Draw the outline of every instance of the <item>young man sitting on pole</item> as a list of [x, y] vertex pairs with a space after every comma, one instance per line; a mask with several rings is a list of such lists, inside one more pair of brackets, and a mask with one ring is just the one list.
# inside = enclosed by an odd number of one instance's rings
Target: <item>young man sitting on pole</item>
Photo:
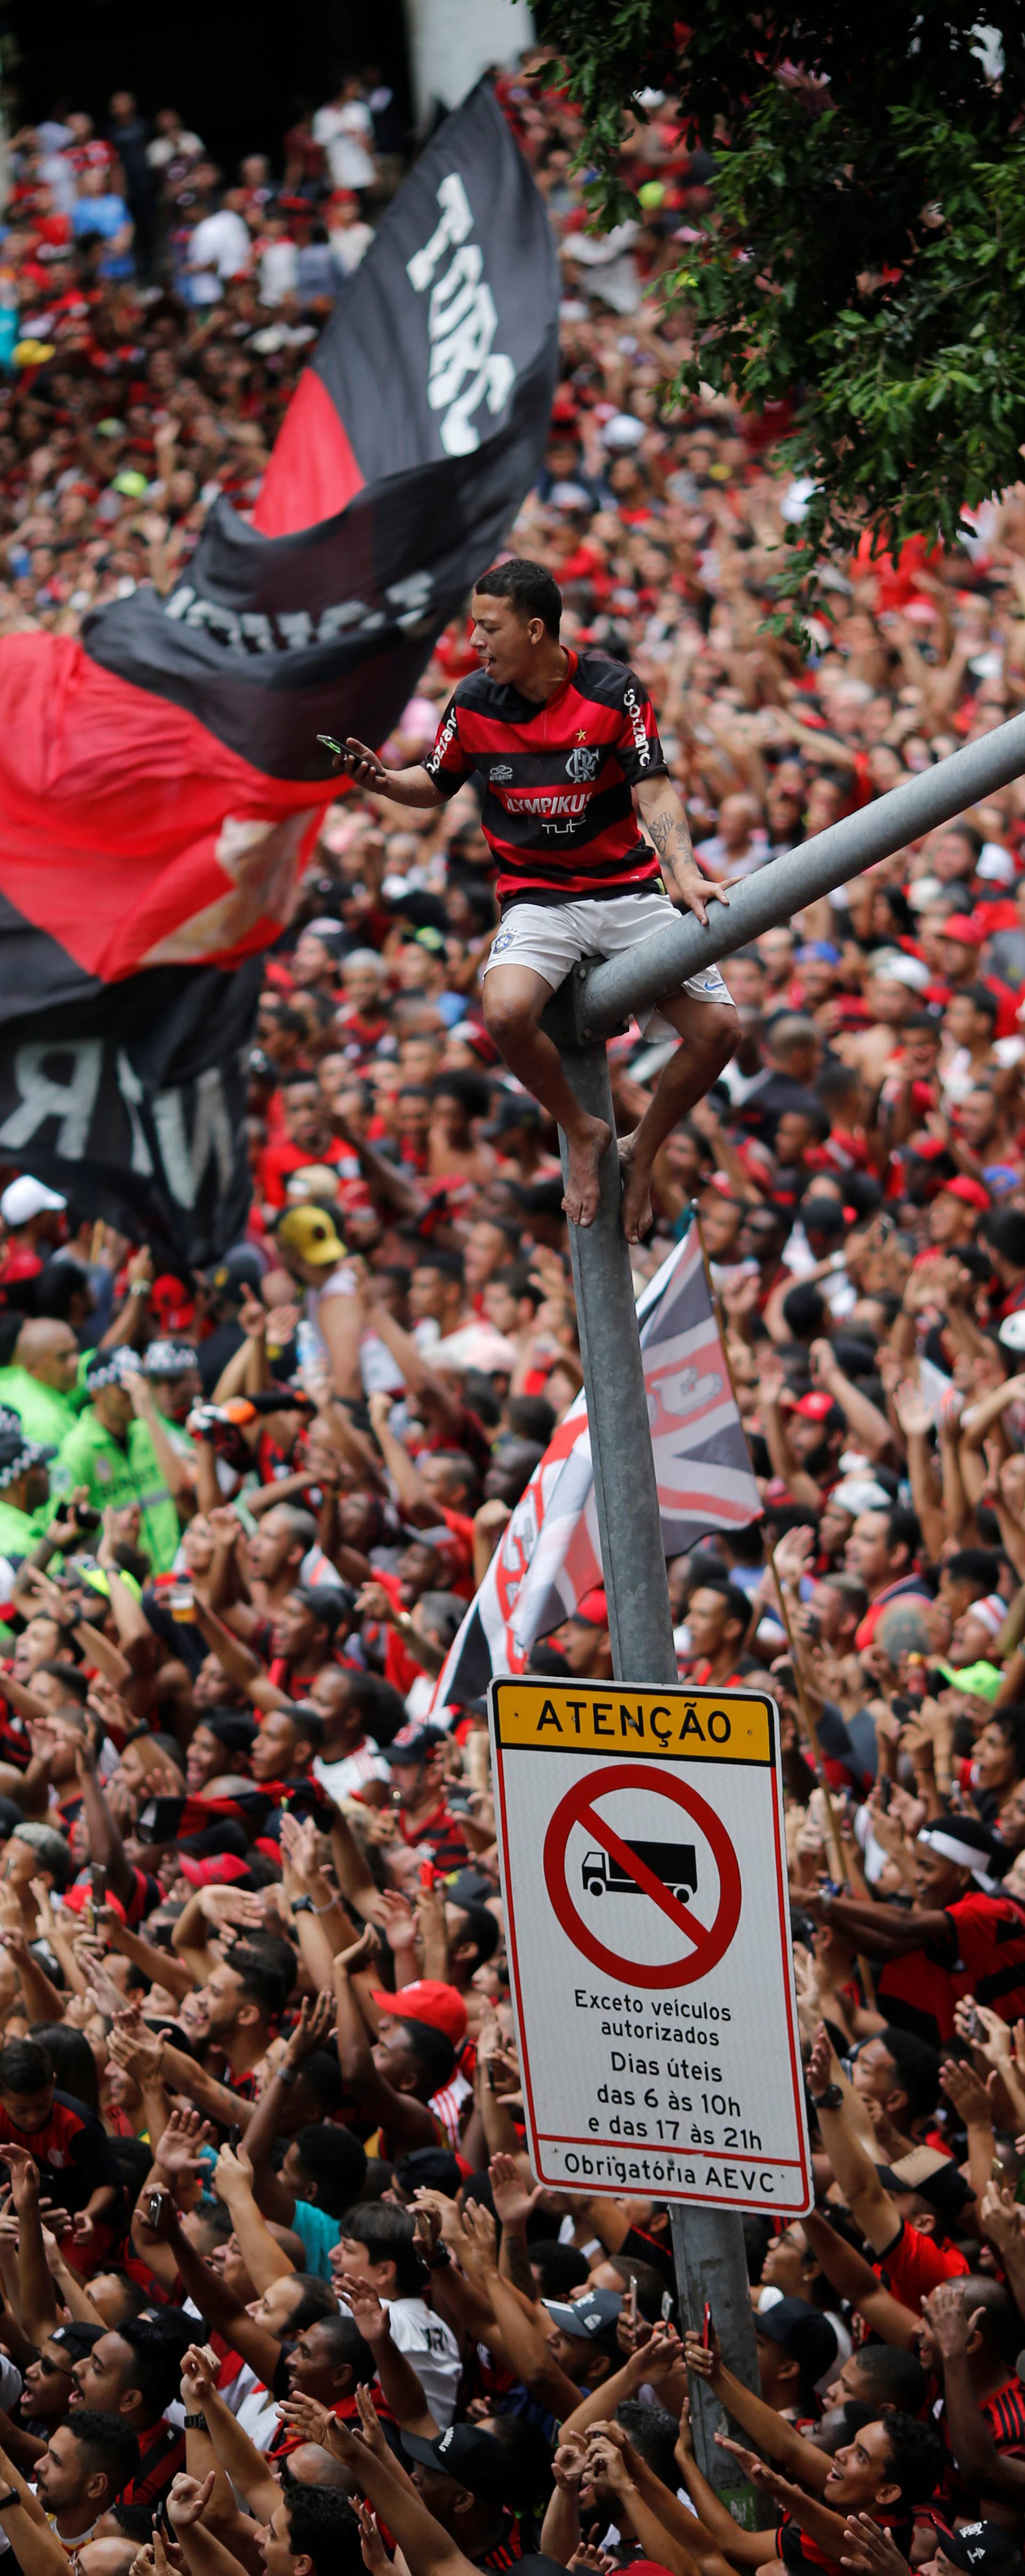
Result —
[[[484, 783], [482, 829], [497, 862], [501, 923], [483, 971], [485, 1019], [512, 1072], [557, 1120], [567, 1139], [568, 1169], [563, 1205], [571, 1222], [588, 1227], [598, 1210], [600, 1161], [611, 1138], [608, 1124], [580, 1108], [541, 1017], [552, 994], [581, 957], [609, 957], [653, 937], [674, 918], [671, 896], [706, 926], [708, 904], [729, 896], [705, 879], [694, 858], [681, 799], [668, 777], [648, 692], [626, 666], [598, 652], [579, 653], [560, 644], [561, 594], [551, 574], [539, 564], [514, 558], [481, 574], [473, 591], [473, 643], [482, 667], [456, 685], [427, 762], [389, 772], [369, 748], [350, 739], [341, 763], [361, 788], [407, 806], [436, 806], [477, 772]], [[681, 1038], [636, 1129], [618, 1143], [623, 1169], [623, 1224], [628, 1240], [638, 1241], [650, 1224], [650, 1178], [658, 1147], [718, 1076], [737, 1044], [740, 1023], [718, 968], [712, 966], [658, 1005], [658, 1015]]]

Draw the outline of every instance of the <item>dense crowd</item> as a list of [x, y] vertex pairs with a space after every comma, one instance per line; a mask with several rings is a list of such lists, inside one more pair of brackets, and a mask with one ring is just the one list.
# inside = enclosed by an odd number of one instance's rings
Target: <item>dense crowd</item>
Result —
[[[580, 2197], [536, 2187], [509, 1998], [484, 1706], [437, 1689], [458, 1623], [582, 1378], [555, 1129], [504, 1068], [484, 1024], [480, 975], [498, 917], [474, 788], [432, 812], [346, 791], [329, 813], [292, 928], [268, 959], [251, 1078], [252, 1221], [215, 1268], [184, 1276], [11, 1163], [0, 1177], [0, 2163], [0, 2535], [23, 2576], [328, 2576], [647, 2568], [704, 2576], [773, 2563], [867, 2576], [1022, 2576], [1025, 2515], [1025, 1317], [1025, 801], [1015, 785], [726, 962], [741, 1029], [733, 1060], [659, 1152], [640, 1289], [697, 1211], [764, 1513], [668, 1566], [682, 1679], [717, 1689], [770, 1678], [782, 1715], [794, 1947], [817, 2206], [790, 2226], [745, 2220], [761, 2395], [732, 2377], [711, 2318], [680, 2314], [665, 2207], [636, 2195]], [[627, 663], [649, 695], [705, 874], [732, 882], [1002, 720], [1025, 696], [1023, 495], [988, 506], [961, 550], [837, 561], [807, 659], [766, 629], [777, 541], [808, 496], [777, 467], [771, 423], [717, 405], [658, 410], [688, 324], [645, 292], [709, 212], [709, 174], [669, 101], [654, 100], [626, 155], [644, 214], [603, 240], [585, 232], [573, 112], [536, 62], [499, 89], [548, 202], [563, 261], [563, 365], [544, 474], [511, 540], [562, 586], [565, 642]], [[372, 75], [290, 130], [276, 175], [254, 155], [227, 181], [170, 110], [148, 127], [122, 95], [102, 136], [73, 113], [16, 138], [0, 280], [13, 322], [0, 408], [1, 619], [65, 628], [127, 581], [172, 578], [217, 491], [249, 505], [299, 364], [395, 175], [390, 101]], [[696, 2461], [690, 2408], [698, 2378], [724, 2400], [756, 2498], [753, 2529], [733, 2520]], [[600, 1681], [612, 1674], [606, 1597], [596, 1588], [534, 1653], [537, 1669]], [[473, 654], [460, 627], [444, 636], [389, 754], [417, 761]], [[610, 1047], [618, 1121], [634, 1127], [665, 1055], [634, 1028]]]

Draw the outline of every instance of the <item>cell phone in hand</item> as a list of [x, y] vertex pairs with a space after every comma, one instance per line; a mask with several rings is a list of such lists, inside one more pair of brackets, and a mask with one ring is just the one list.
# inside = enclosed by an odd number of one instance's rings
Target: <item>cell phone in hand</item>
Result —
[[638, 2313], [637, 2280], [632, 2272], [629, 2276], [628, 2291], [628, 2319], [631, 2331], [636, 2330]]
[[331, 752], [334, 756], [339, 758], [343, 756], [343, 745], [334, 738], [326, 734], [318, 733], [316, 737], [317, 741]]
[[105, 1905], [107, 1894], [107, 1870], [104, 1865], [92, 1864], [90, 1874], [92, 1904], [96, 1909]]
[[240, 2124], [231, 2124], [228, 2129], [227, 2138], [227, 2144], [233, 2153], [237, 2153], [242, 2137], [242, 2129]]
[[711, 2349], [712, 2343], [712, 2314], [710, 2302], [705, 2300], [703, 2310], [702, 2335], [702, 2346], [706, 2351]]
[[165, 2209], [167, 2205], [167, 2195], [158, 2189], [148, 2195], [146, 2207], [146, 2222], [150, 2228], [156, 2230], [161, 2226]]

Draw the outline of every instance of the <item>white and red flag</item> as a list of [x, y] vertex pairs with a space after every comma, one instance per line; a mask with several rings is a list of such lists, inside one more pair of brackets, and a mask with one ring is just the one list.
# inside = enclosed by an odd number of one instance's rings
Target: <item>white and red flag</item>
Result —
[[[654, 1452], [666, 1558], [682, 1554], [709, 1532], [746, 1526], [760, 1515], [761, 1503], [707, 1284], [697, 1224], [693, 1222], [643, 1293], [638, 1308], [650, 1437]], [[453, 1645], [434, 1695], [437, 1708], [479, 1697], [493, 1676], [523, 1671], [535, 1642], [553, 1631], [602, 1577], [586, 1400], [583, 1392], [560, 1424], [518, 1503]]]

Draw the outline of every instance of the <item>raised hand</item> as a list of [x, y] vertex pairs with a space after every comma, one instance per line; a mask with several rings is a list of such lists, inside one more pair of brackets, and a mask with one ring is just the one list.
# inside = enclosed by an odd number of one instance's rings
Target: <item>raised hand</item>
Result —
[[200, 2521], [213, 2493], [216, 2472], [212, 2469], [201, 2483], [183, 2472], [177, 2473], [172, 2482], [168, 2496], [168, 2514], [175, 2531], [187, 2530]]
[[301, 2002], [299, 2019], [289, 2039], [282, 2062], [292, 2069], [298, 2068], [313, 2054], [329, 2045], [335, 2022], [335, 2005], [333, 1996], [322, 1991], [314, 2000], [305, 1995]]
[[491, 2159], [488, 2170], [495, 2210], [501, 2225], [515, 2227], [529, 2216], [534, 2208], [541, 2188], [532, 2177], [525, 2179], [517, 2160], [511, 2154], [501, 2153]]
[[185, 2110], [179, 2106], [172, 2110], [154, 2153], [154, 2161], [168, 2178], [179, 2178], [184, 2175], [196, 2175], [200, 2166], [200, 2149], [212, 2139], [213, 2133], [209, 2123], [205, 2122], [197, 2110]]

